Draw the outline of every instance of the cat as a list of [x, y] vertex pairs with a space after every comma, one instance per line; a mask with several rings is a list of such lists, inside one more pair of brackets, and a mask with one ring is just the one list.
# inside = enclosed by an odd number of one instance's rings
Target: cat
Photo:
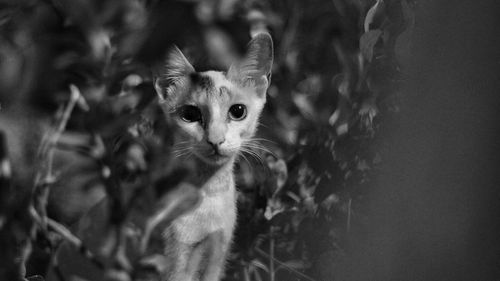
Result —
[[189, 158], [196, 163], [196, 174], [194, 183], [201, 187], [202, 200], [195, 209], [173, 221], [164, 231], [165, 253], [170, 266], [163, 279], [175, 281], [215, 281], [220, 280], [235, 228], [237, 208], [236, 204], [237, 196], [233, 172], [233, 164], [255, 134], [259, 117], [266, 101], [266, 93], [269, 86], [273, 57], [273, 42], [271, 36], [265, 32], [254, 36], [249, 43], [246, 55], [239, 61], [232, 64], [226, 72], [213, 71], [197, 72], [180, 50], [176, 47], [172, 48], [154, 80], [160, 106], [177, 127], [177, 135], [174, 147], [180, 162], [184, 158]]

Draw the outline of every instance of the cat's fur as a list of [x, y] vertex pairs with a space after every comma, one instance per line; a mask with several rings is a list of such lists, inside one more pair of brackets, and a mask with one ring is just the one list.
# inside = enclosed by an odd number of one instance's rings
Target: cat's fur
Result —
[[[262, 33], [257, 35], [250, 41], [247, 52], [241, 61], [235, 63], [225, 72], [210, 71], [197, 73], [179, 49], [175, 48], [170, 52], [164, 65], [155, 79], [155, 88], [159, 96], [161, 106], [178, 127], [178, 136], [173, 150], [177, 149], [179, 159], [190, 156], [197, 165], [195, 183], [201, 187], [202, 197], [201, 203], [193, 210], [175, 220], [164, 232], [165, 244], [165, 254], [168, 258], [170, 266], [164, 277], [165, 280], [182, 281], [200, 280], [215, 281], [220, 279], [231, 241], [236, 221], [236, 192], [233, 171], [233, 165], [244, 144], [250, 141], [254, 134], [258, 123], [258, 119], [266, 100], [266, 92], [268, 88], [273, 58], [273, 44], [269, 34]], [[186, 105], [197, 107], [201, 114], [201, 119], [192, 123], [182, 119]], [[246, 117], [241, 120], [233, 120], [228, 112], [232, 106], [240, 104], [246, 106]]]

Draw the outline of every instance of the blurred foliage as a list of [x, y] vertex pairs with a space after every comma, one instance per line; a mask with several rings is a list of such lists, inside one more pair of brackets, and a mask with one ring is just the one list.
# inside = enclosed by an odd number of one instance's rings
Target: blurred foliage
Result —
[[[171, 161], [169, 146], [175, 132], [158, 108], [151, 78], [151, 71], [171, 44], [178, 44], [194, 62], [196, 69], [225, 69], [244, 49], [251, 35], [261, 31], [270, 31], [276, 44], [272, 81], [259, 135], [265, 150], [258, 152], [262, 157], [237, 163], [239, 217], [233, 249], [227, 269], [226, 280], [334, 280], [349, 249], [351, 229], [365, 227], [365, 197], [382, 160], [376, 148], [378, 133], [398, 110], [398, 87], [402, 77], [398, 64], [408, 59], [415, 1], [409, 0], [347, 0], [275, 1], [253, 0], [169, 1], [147, 0], [2, 0], [0, 5], [0, 128], [6, 136], [5, 148], [12, 164], [12, 174], [1, 173], [1, 206], [10, 206], [0, 210], [0, 233], [20, 233], [34, 244], [16, 248], [5, 260], [29, 256], [30, 248], [34, 248], [27, 267], [27, 276], [45, 275], [62, 239], [82, 248], [81, 238], [88, 247], [82, 250], [110, 280], [152, 280], [150, 269], [160, 271], [161, 258], [154, 240], [155, 230], [191, 207], [198, 198], [198, 190], [183, 181], [191, 171], [190, 164]], [[84, 233], [73, 234], [63, 226], [74, 223], [103, 197], [108, 198], [93, 210], [102, 221], [89, 224], [100, 225], [104, 233], [89, 240]], [[25, 274], [23, 268], [2, 274], [10, 280], [21, 279]], [[2, 234], [2, 242], [10, 238]]]

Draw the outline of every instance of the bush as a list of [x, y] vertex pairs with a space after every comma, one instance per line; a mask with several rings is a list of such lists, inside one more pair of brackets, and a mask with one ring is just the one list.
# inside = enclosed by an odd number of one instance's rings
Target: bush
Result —
[[[6, 252], [0, 259], [2, 280], [36, 279], [35, 275], [45, 275], [55, 262], [55, 251], [62, 240], [81, 248], [85, 256], [97, 269], [96, 274], [119, 280], [153, 280], [155, 268], [161, 265], [161, 257], [155, 249], [158, 215], [164, 225], [189, 209], [198, 199], [198, 189], [182, 182], [193, 168], [173, 162], [169, 145], [175, 132], [158, 107], [150, 73], [172, 43], [180, 46], [193, 58], [198, 69], [222, 68], [242, 51], [251, 34], [268, 30], [275, 40], [275, 59], [271, 87], [259, 134], [262, 146], [252, 158], [238, 162], [239, 224], [226, 276], [226, 280], [331, 280], [337, 275], [350, 246], [352, 228], [363, 229], [366, 220], [365, 199], [381, 161], [378, 134], [398, 111], [398, 87], [402, 78], [398, 62], [407, 60], [409, 35], [413, 24], [413, 0], [375, 1], [320, 0], [308, 1], [212, 1], [99, 0], [42, 1], [3, 1], [0, 13], [0, 103], [0, 128], [3, 132], [0, 210], [0, 242]], [[91, 227], [101, 227], [102, 235], [89, 238], [83, 233], [73, 233], [70, 227], [104, 196], [106, 200], [92, 210], [100, 220]], [[167, 206], [173, 207], [169, 214], [160, 212]]]

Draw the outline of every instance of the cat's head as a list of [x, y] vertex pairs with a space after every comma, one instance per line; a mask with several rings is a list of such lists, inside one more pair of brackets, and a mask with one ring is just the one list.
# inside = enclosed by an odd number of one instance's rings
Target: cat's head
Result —
[[175, 145], [175, 151], [182, 156], [191, 154], [209, 164], [216, 165], [221, 165], [235, 158], [245, 144], [250, 141], [254, 134], [257, 126], [259, 117], [266, 100], [266, 92], [270, 82], [270, 77], [273, 58], [273, 43], [269, 34], [262, 33], [255, 36], [250, 42], [245, 56], [239, 62], [234, 62], [226, 72], [211, 71], [197, 72], [178, 48], [173, 48], [167, 57], [166, 62], [155, 79], [155, 88], [159, 96], [160, 104], [178, 126], [180, 135]]

